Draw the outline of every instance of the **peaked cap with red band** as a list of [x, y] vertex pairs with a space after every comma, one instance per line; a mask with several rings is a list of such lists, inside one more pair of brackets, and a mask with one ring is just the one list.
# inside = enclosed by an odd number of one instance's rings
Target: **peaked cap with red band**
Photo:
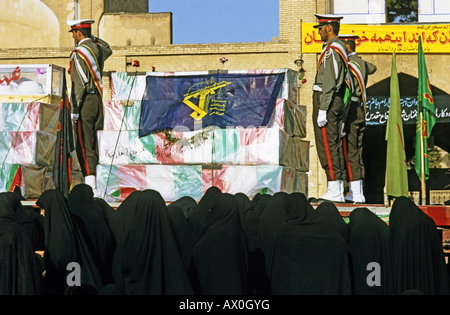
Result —
[[340, 20], [344, 17], [331, 14], [325, 15], [315, 14], [315, 15], [318, 20], [319, 24], [313, 26], [314, 28], [318, 28], [322, 26], [333, 22], [340, 23]]
[[91, 19], [77, 19], [79, 20], [68, 21], [67, 23], [71, 28], [72, 29], [68, 32], [71, 32], [77, 29], [87, 28], [91, 28], [91, 26], [95, 21]]
[[358, 35], [354, 34], [340, 34], [338, 35], [340, 40], [345, 41], [354, 41], [360, 38]]

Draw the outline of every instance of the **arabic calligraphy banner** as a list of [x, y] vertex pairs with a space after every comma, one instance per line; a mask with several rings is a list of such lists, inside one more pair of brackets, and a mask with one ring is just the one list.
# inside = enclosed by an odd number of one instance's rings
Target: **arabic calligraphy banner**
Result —
[[203, 75], [165, 76], [146, 76], [146, 87], [141, 104], [141, 111], [139, 127], [139, 137], [166, 129], [172, 130], [177, 127], [192, 131], [209, 126], [216, 126], [220, 128], [232, 127], [253, 127], [266, 126], [272, 115], [278, 94], [283, 83], [285, 73], [257, 74], [237, 74], [216, 73]]
[[[361, 38], [355, 42], [357, 46], [356, 51], [360, 53], [417, 53], [419, 36], [421, 36], [423, 42], [422, 46], [425, 53], [450, 53], [450, 24], [422, 24], [413, 25], [409, 24], [395, 25], [370, 25], [348, 24], [341, 24], [340, 30], [339, 34], [356, 34]], [[302, 23], [302, 53], [320, 53], [322, 49], [322, 43], [318, 30], [313, 28], [316, 23]]]
[[[389, 113], [389, 107], [390, 101], [389, 97], [378, 96], [368, 97], [366, 107], [366, 125], [385, 125], [387, 121]], [[417, 104], [418, 102], [417, 97], [401, 97], [400, 101], [402, 112], [402, 117], [404, 125], [416, 124], [417, 112]], [[437, 123], [450, 123], [450, 98], [447, 96], [434, 96], [436, 111]]]

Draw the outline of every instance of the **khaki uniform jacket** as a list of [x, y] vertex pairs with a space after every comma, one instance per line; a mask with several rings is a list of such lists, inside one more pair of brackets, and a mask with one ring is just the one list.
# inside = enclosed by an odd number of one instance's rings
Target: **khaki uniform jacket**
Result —
[[[84, 99], [86, 93], [96, 93], [97, 89], [94, 79], [86, 62], [81, 58], [77, 52], [74, 52], [74, 56], [72, 61], [71, 72], [72, 85], [71, 92], [71, 97], [72, 113], [77, 114], [79, 113], [79, 109]], [[109, 44], [99, 38], [94, 38], [95, 42], [90, 38], [80, 41], [79, 45], [84, 45], [90, 48], [90, 49], [94, 54], [97, 61], [101, 76], [103, 72], [104, 62], [111, 56], [112, 50], [109, 45]], [[84, 73], [87, 78], [87, 83], [83, 81], [81, 71]]]
[[[367, 86], [368, 79], [368, 76], [376, 72], [377, 68], [376, 66], [371, 63], [364, 60], [355, 53], [357, 52], [353, 52], [349, 54], [348, 55], [349, 61], [353, 61], [357, 63], [360, 67], [362, 76], [363, 76], [364, 82]], [[357, 79], [352, 75], [354, 88], [353, 91], [352, 95], [353, 97], [357, 97], [361, 102], [362, 91]]]
[[[316, 76], [314, 85], [321, 89], [322, 93], [320, 99], [320, 104], [319, 109], [324, 111], [328, 109], [333, 99], [335, 93], [339, 93], [341, 88], [345, 83], [346, 67], [347, 67], [346, 63], [338, 52], [333, 49], [329, 49], [329, 51], [325, 53], [325, 57], [319, 66]], [[325, 47], [330, 41], [340, 43], [345, 52], [345, 44], [336, 36], [322, 46]]]

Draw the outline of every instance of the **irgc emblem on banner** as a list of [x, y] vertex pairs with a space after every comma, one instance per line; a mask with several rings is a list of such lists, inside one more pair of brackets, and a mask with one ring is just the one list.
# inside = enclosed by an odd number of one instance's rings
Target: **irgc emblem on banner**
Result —
[[232, 74], [226, 73], [167, 76], [150, 75], [146, 76], [146, 87], [141, 104], [141, 110], [139, 128], [139, 137], [166, 129], [171, 130], [182, 126], [183, 131], [192, 131], [211, 126], [222, 128], [231, 127], [258, 127], [267, 125], [272, 115], [276, 101], [285, 77], [285, 73], [269, 73], [259, 74], [237, 73]]
[[[226, 102], [225, 100], [218, 100], [212, 97], [218, 93], [220, 93], [221, 89], [232, 83], [227, 81], [217, 82], [214, 81], [214, 77], [209, 81], [205, 81], [194, 84], [189, 90], [183, 99], [183, 103], [190, 107], [194, 111], [190, 116], [196, 120], [200, 120], [208, 114], [208, 110], [210, 105], [212, 110], [215, 110], [211, 114], [223, 115], [224, 113]], [[198, 101], [198, 105], [195, 105], [193, 101], [197, 99]]]

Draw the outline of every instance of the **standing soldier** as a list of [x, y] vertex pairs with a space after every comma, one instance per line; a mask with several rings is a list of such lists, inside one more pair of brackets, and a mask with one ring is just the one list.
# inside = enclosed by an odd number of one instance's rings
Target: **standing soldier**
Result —
[[346, 176], [345, 163], [342, 144], [341, 131], [343, 123], [345, 108], [349, 96], [349, 91], [351, 82], [347, 79], [347, 56], [344, 43], [338, 38], [341, 16], [315, 14], [319, 22], [314, 28], [318, 28], [321, 39], [324, 43], [322, 51], [319, 58], [316, 77], [313, 87], [313, 122], [317, 152], [322, 167], [325, 171], [327, 178], [327, 192], [318, 199], [334, 202], [345, 202], [343, 191]]
[[366, 97], [366, 88], [368, 76], [376, 72], [377, 67], [358, 56], [356, 52], [356, 41], [360, 37], [357, 35], [339, 35], [339, 38], [344, 42], [348, 56], [349, 62], [349, 68], [353, 81], [354, 88], [348, 113], [344, 128], [345, 134], [343, 141], [344, 157], [345, 155], [347, 170], [347, 176], [349, 183], [349, 193], [345, 198], [346, 202], [357, 203], [364, 203], [365, 199], [363, 191], [363, 182], [365, 171], [362, 155], [363, 143], [363, 138], [366, 125], [365, 119]]
[[76, 150], [86, 184], [90, 185], [96, 194], [96, 167], [98, 163], [98, 154], [97, 131], [103, 129], [103, 87], [102, 78], [104, 63], [108, 57], [113, 53], [109, 44], [91, 34], [91, 25], [95, 20], [77, 20], [68, 22], [72, 33], [76, 47], [72, 52], [70, 58], [70, 66], [69, 70], [72, 84], [71, 91], [72, 118], [75, 124], [77, 138], [76, 145]]

